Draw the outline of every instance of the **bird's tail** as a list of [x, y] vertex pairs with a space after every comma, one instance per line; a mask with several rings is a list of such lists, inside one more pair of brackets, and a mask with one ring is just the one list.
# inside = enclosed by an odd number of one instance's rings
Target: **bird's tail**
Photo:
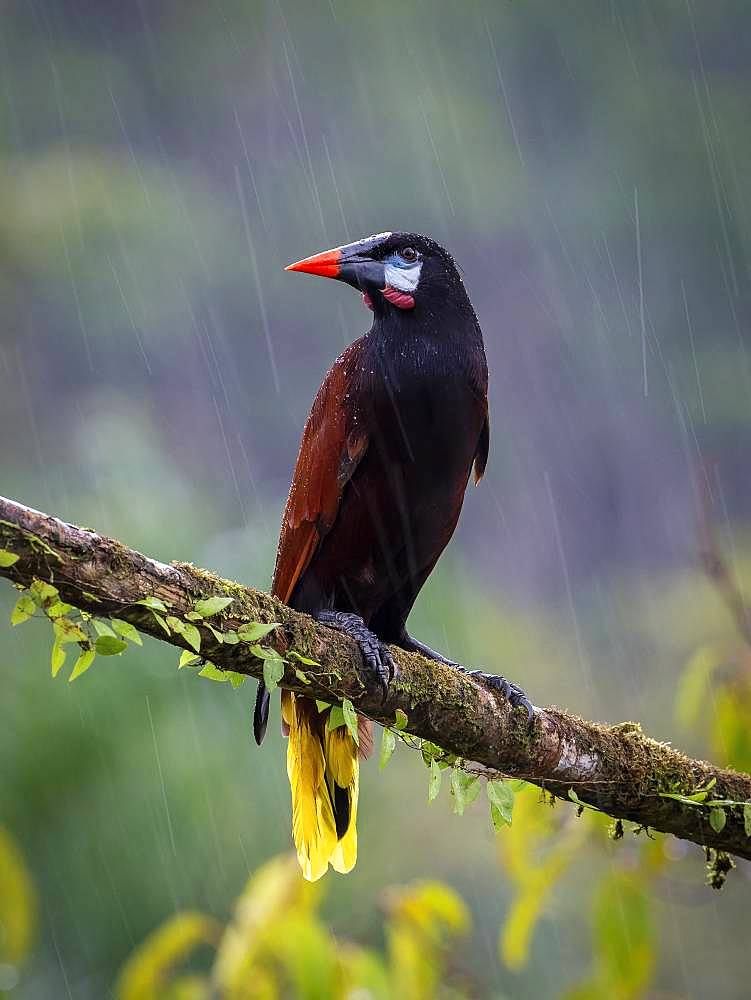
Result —
[[329, 732], [326, 727], [328, 711], [319, 712], [315, 701], [282, 691], [282, 718], [289, 735], [287, 766], [292, 795], [292, 818], [293, 836], [304, 877], [311, 882], [318, 879], [327, 871], [329, 863], [337, 871], [344, 873], [354, 868], [357, 854], [356, 824], [359, 782], [359, 756], [363, 749], [366, 755], [371, 744], [370, 725], [362, 719], [359, 726], [361, 751], [345, 726]]

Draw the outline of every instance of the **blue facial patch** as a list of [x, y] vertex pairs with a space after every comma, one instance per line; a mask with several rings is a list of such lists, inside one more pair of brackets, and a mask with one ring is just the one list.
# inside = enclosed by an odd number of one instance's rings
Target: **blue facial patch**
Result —
[[386, 284], [398, 290], [408, 293], [414, 292], [418, 287], [422, 265], [421, 259], [410, 262], [405, 261], [397, 252], [384, 259]]

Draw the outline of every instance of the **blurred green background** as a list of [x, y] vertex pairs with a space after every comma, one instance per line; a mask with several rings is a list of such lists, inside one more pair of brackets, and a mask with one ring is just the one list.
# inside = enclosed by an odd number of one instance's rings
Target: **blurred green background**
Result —
[[[471, 665], [505, 672], [542, 704], [559, 703], [591, 719], [639, 719], [654, 737], [748, 768], [743, 750], [710, 740], [713, 700], [689, 731], [674, 720], [675, 691], [688, 657], [708, 641], [732, 641], [733, 626], [698, 563], [697, 471], [708, 462], [713, 514], [731, 564], [742, 580], [749, 546], [749, 415], [751, 6], [738, 0], [637, 0], [366, 3], [229, 0], [29, 0], [2, 5], [0, 26], [0, 493], [119, 538], [162, 560], [181, 558], [262, 587], [271, 576], [278, 523], [304, 418], [323, 373], [342, 347], [366, 329], [370, 318], [349, 288], [283, 273], [288, 261], [379, 230], [418, 230], [446, 244], [459, 260], [484, 331], [491, 374], [492, 455], [485, 483], [470, 494], [454, 541], [419, 601], [411, 622], [417, 636]], [[174, 654], [156, 642], [103, 662], [73, 686], [48, 675], [49, 628], [36, 620], [18, 630], [0, 626], [0, 819], [24, 854], [39, 900], [37, 940], [13, 995], [24, 999], [109, 997], [119, 969], [145, 935], [175, 911], [193, 907], [225, 920], [249, 873], [289, 844], [289, 799], [282, 741], [273, 727], [261, 752], [250, 741], [251, 692], [177, 673]], [[321, 915], [335, 933], [377, 949], [382, 944], [382, 887], [416, 878], [441, 879], [465, 899], [475, 928], [454, 958], [477, 996], [554, 999], [583, 978], [591, 962], [590, 902], [598, 877], [637, 862], [633, 837], [612, 850], [589, 844], [546, 902], [526, 965], [511, 969], [499, 957], [498, 938], [513, 891], [484, 807], [456, 818], [445, 795], [429, 806], [420, 758], [400, 748], [386, 772], [364, 766], [358, 867], [350, 877], [327, 877]], [[652, 885], [657, 963], [649, 997], [737, 998], [751, 970], [745, 928], [750, 868], [741, 866], [720, 897], [704, 886], [699, 848], [672, 843], [669, 863]], [[0, 609], [6, 622], [15, 594], [0, 586]], [[4, 966], [5, 989], [18, 978]]]

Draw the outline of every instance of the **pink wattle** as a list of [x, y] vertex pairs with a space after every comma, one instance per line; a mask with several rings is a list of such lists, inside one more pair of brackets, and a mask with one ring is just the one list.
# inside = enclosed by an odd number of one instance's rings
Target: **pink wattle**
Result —
[[415, 307], [415, 299], [410, 295], [398, 290], [387, 284], [382, 291], [383, 296], [394, 305], [401, 309], [411, 309]]

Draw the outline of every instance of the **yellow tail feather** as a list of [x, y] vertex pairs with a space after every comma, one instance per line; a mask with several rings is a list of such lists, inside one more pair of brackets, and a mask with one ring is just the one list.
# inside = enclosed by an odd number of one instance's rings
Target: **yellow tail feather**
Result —
[[[354, 867], [357, 853], [356, 821], [359, 779], [358, 747], [346, 729], [340, 728], [330, 733], [325, 729], [328, 712], [318, 713], [316, 704], [312, 700], [282, 691], [282, 717], [289, 730], [287, 766], [292, 795], [292, 829], [298, 857], [304, 877], [311, 882], [319, 879], [327, 870], [330, 863], [338, 872], [348, 872]], [[334, 783], [347, 790], [350, 811], [348, 826], [341, 839], [337, 840], [336, 825], [329, 786]]]

